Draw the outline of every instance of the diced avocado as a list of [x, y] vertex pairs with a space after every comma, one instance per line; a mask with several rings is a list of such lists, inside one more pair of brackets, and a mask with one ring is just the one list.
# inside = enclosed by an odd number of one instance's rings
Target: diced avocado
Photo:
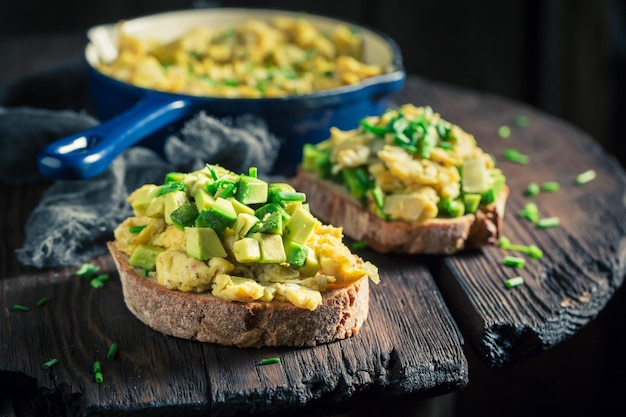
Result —
[[303, 244], [305, 244], [313, 232], [318, 220], [308, 211], [303, 206], [295, 210], [291, 217], [285, 224], [283, 233], [285, 241], [294, 241]]
[[182, 205], [189, 204], [189, 200], [185, 192], [176, 190], [163, 195], [164, 199], [164, 218], [166, 223], [171, 225], [173, 222], [171, 218], [171, 213]]
[[215, 202], [215, 198], [211, 195], [204, 189], [200, 188], [195, 192], [194, 197], [195, 203], [198, 211], [208, 210], [212, 207]]
[[233, 255], [234, 247], [235, 242], [239, 240], [240, 236], [230, 228], [226, 228], [220, 238], [225, 249], [229, 255]]
[[[270, 183], [268, 187], [268, 202], [273, 203], [278, 203], [282, 205], [291, 201], [303, 201], [305, 198], [304, 193], [297, 193], [294, 187], [287, 183]], [[286, 197], [296, 195], [301, 195], [302, 198], [292, 199]]]
[[247, 236], [250, 231], [259, 221], [257, 217], [253, 215], [245, 213], [239, 213], [235, 222], [232, 228], [239, 236], [243, 237]]
[[199, 214], [198, 210], [195, 205], [189, 204], [184, 204], [179, 207], [173, 211], [170, 215], [173, 225], [177, 227], [182, 230], [186, 227], [190, 227], [194, 225], [197, 218]]
[[165, 183], [176, 182], [181, 182], [185, 180], [186, 176], [186, 174], [181, 172], [170, 172], [165, 175]]
[[287, 262], [291, 264], [295, 265], [299, 267], [303, 267], [306, 262], [309, 250], [307, 246], [301, 244], [294, 241], [285, 242], [285, 249]]
[[464, 161], [461, 168], [461, 172], [463, 191], [467, 193], [481, 193], [486, 191], [489, 187], [489, 182], [488, 184], [489, 177], [485, 162], [483, 159], [471, 159]]
[[200, 260], [206, 260], [215, 257], [225, 258], [227, 254], [218, 235], [212, 228], [194, 227], [185, 227], [186, 243], [186, 251], [188, 255]]
[[506, 179], [504, 175], [500, 172], [496, 171], [497, 172], [492, 172], [491, 177], [491, 188], [493, 188], [495, 196], [497, 197], [500, 193], [504, 187], [506, 183]]
[[282, 214], [278, 211], [274, 211], [276, 212], [267, 213], [255, 227], [254, 231], [265, 233], [277, 234], [282, 235], [283, 231], [283, 219]]
[[151, 271], [155, 270], [156, 266], [156, 257], [164, 250], [161, 248], [153, 245], [147, 244], [142, 244], [136, 247], [129, 259], [129, 264], [136, 267], [142, 268], [146, 270]]
[[224, 198], [218, 197], [212, 207], [208, 210], [201, 211], [196, 220], [196, 227], [208, 227], [212, 228], [221, 236], [226, 228], [232, 228], [237, 218], [237, 214], [234, 209], [232, 203]]
[[287, 221], [290, 217], [283, 207], [278, 203], [267, 203], [254, 211], [254, 215], [260, 219], [263, 220], [266, 215], [278, 212], [282, 218], [283, 221]]
[[463, 199], [463, 200], [465, 207], [465, 212], [470, 213], [475, 213], [477, 210], [480, 204], [481, 199], [481, 195], [480, 194], [472, 193], [467, 193], [469, 194], [464, 194]]
[[233, 197], [229, 197], [228, 200], [232, 203], [233, 207], [238, 214], [240, 213], [244, 213], [252, 215], [254, 215], [254, 209], [240, 202], [235, 198]]
[[161, 195], [154, 198], [147, 206], [145, 211], [145, 215], [151, 217], [164, 217], [164, 208], [165, 196]]
[[156, 197], [158, 186], [154, 184], [147, 184], [135, 190], [129, 197], [129, 200], [133, 209], [134, 213], [139, 216], [147, 215], [146, 211], [148, 207]]
[[246, 205], [257, 204], [261, 204], [267, 202], [268, 194], [268, 183], [260, 179], [241, 174], [235, 197], [238, 201]]
[[281, 263], [286, 262], [286, 255], [281, 236], [276, 234], [254, 233], [251, 237], [259, 241], [261, 253], [260, 263]]
[[261, 259], [261, 253], [260, 244], [258, 240], [251, 238], [242, 238], [244, 239], [237, 240], [234, 244], [233, 251], [235, 258], [238, 262], [244, 263], [248, 263], [257, 262]]
[[320, 271], [321, 267], [320, 263], [314, 250], [308, 247], [307, 257], [305, 262], [303, 266], [299, 268], [300, 274], [301, 276], [306, 277], [314, 276]]

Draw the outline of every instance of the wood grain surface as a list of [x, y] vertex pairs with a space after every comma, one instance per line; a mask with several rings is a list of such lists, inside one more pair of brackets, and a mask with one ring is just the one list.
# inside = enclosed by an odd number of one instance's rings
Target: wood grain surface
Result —
[[[459, 390], [471, 379], [463, 350], [465, 342], [488, 365], [498, 368], [538, 354], [568, 339], [599, 313], [624, 280], [624, 205], [625, 175], [618, 163], [582, 132], [561, 121], [520, 104], [478, 92], [461, 89], [410, 76], [405, 89], [394, 97], [395, 104], [430, 105], [444, 117], [474, 134], [480, 145], [496, 157], [512, 190], [505, 217], [504, 233], [513, 243], [536, 244], [545, 252], [541, 259], [526, 258], [525, 268], [515, 269], [503, 265], [504, 254], [522, 255], [494, 247], [448, 257], [417, 257], [378, 254], [366, 249], [359, 252], [380, 267], [382, 283], [372, 287], [371, 314], [358, 337], [309, 349], [240, 349], [215, 346], [160, 335], [141, 324], [126, 310], [112, 260], [106, 255], [94, 261], [113, 278], [98, 291], [76, 276], [73, 268], [45, 271], [25, 269], [15, 259], [14, 251], [23, 243], [23, 226], [45, 187], [2, 187], [0, 199], [1, 299], [0, 322], [0, 388], [10, 391], [16, 404], [41, 410], [70, 410], [76, 415], [259, 415], [282, 412], [341, 411], [360, 402], [382, 402], [402, 397], [425, 398]], [[559, 216], [560, 227], [540, 230], [517, 214], [529, 200], [536, 203], [542, 216]], [[530, 181], [559, 181], [560, 191], [529, 198], [523, 192]], [[502, 152], [509, 146], [529, 155], [529, 165], [519, 165], [502, 159]], [[590, 168], [598, 173], [595, 181], [581, 186], [574, 183], [575, 175]], [[28, 312], [13, 311], [13, 304], [31, 304], [45, 295], [49, 302]], [[95, 384], [91, 368], [94, 360], [102, 360], [105, 383]], [[524, 277], [525, 285], [506, 290], [504, 280], [515, 275]], [[112, 362], [104, 358], [111, 342], [120, 343], [119, 356]], [[521, 128], [512, 123], [518, 115], [528, 116], [531, 125]], [[511, 137], [499, 138], [496, 130], [503, 124], [511, 126]], [[279, 356], [281, 364], [259, 366], [261, 358]], [[46, 372], [40, 365], [53, 356], [60, 362]]]

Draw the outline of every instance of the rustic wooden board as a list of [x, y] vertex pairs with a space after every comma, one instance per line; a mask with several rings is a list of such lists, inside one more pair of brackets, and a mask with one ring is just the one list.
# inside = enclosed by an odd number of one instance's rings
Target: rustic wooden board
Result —
[[[609, 155], [587, 134], [562, 121], [523, 105], [490, 95], [437, 84], [414, 78], [397, 100], [414, 100], [415, 104], [429, 104], [445, 118], [462, 126], [476, 137], [480, 145], [494, 155], [507, 178], [511, 191], [505, 216], [504, 235], [514, 243], [535, 244], [543, 250], [544, 256], [539, 260], [520, 254], [527, 260], [524, 268], [515, 270], [502, 264], [503, 255], [521, 255], [497, 247], [441, 259], [440, 271], [434, 274], [446, 299], [470, 345], [477, 349], [479, 356], [491, 366], [500, 366], [522, 360], [550, 348], [574, 335], [580, 328], [595, 318], [623, 282], [626, 262], [626, 175], [616, 159]], [[518, 214], [529, 201], [536, 202], [542, 217], [558, 216], [560, 227], [540, 230]], [[536, 197], [529, 197], [524, 193], [529, 182], [557, 181], [561, 186], [558, 192], [542, 192]], [[514, 148], [530, 157], [529, 165], [521, 165], [505, 160], [502, 155], [506, 148]], [[598, 177], [592, 182], [582, 186], [575, 183], [575, 175], [593, 168]], [[511, 291], [504, 288], [504, 280], [521, 274], [526, 284]], [[497, 135], [498, 126], [511, 126], [511, 136], [503, 139]], [[527, 116], [531, 122], [528, 127], [515, 126], [514, 119], [521, 115]]]
[[[328, 410], [349, 408], [355, 401], [369, 397], [395, 399], [407, 395], [424, 398], [453, 391], [468, 383], [467, 361], [463, 353], [462, 339], [425, 265], [408, 258], [388, 258], [365, 250], [362, 255], [381, 265], [381, 284], [372, 286], [370, 315], [358, 337], [312, 348], [292, 349], [288, 348], [242, 349], [218, 346], [164, 336], [143, 325], [125, 308], [120, 284], [112, 259], [107, 255], [93, 261], [112, 277], [103, 289], [95, 289], [74, 274], [75, 268], [46, 271], [26, 270], [13, 260], [13, 250], [21, 245], [23, 221], [37, 200], [19, 186], [2, 190], [2, 219], [3, 274], [0, 283], [0, 323], [0, 389], [10, 390], [14, 401], [25, 407], [71, 409], [80, 415], [210, 415], [215, 416], [256, 415], [297, 410], [304, 411], [318, 407]], [[105, 380], [103, 384], [94, 383], [92, 368], [94, 360], [101, 361]], [[114, 342], [119, 343], [119, 355], [113, 362], [106, 359], [107, 347]], [[59, 363], [46, 372], [40, 367], [49, 358], [57, 358]], [[260, 360], [269, 357], [279, 357], [282, 363], [260, 366]], [[12, 310], [13, 304], [29, 305], [33, 308], [27, 312]], [[35, 300], [45, 296], [50, 300], [45, 306], [34, 307]]]

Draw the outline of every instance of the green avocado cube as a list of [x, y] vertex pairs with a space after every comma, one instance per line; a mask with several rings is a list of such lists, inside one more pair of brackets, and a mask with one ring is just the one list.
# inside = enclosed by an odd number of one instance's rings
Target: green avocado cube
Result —
[[258, 233], [253, 233], [251, 237], [257, 240], [260, 244], [261, 256], [260, 263], [282, 263], [286, 262], [286, 255], [281, 236], [276, 234]]
[[243, 237], [247, 236], [250, 231], [252, 230], [259, 221], [257, 217], [253, 215], [245, 213], [239, 213], [235, 222], [232, 228], [239, 236]]
[[164, 206], [165, 196], [161, 195], [156, 197], [149, 202], [145, 210], [145, 215], [151, 217], [163, 217], [164, 213]]
[[260, 244], [258, 240], [251, 238], [243, 238], [235, 242], [233, 247], [233, 251], [235, 258], [238, 262], [245, 263], [249, 263], [258, 262], [261, 258], [261, 253]]
[[153, 245], [147, 244], [141, 244], [135, 248], [129, 259], [129, 264], [133, 266], [138, 267], [150, 271], [154, 271], [156, 268], [156, 257], [164, 250], [161, 248]]
[[185, 227], [186, 243], [186, 253], [190, 256], [200, 260], [207, 260], [211, 258], [218, 257], [225, 258], [227, 254], [217, 233], [212, 228], [190, 227]]
[[243, 204], [233, 197], [229, 197], [228, 200], [232, 203], [233, 207], [238, 214], [243, 213], [254, 215], [254, 209], [244, 204]]
[[287, 262], [294, 265], [299, 267], [303, 267], [306, 262], [309, 250], [307, 246], [301, 244], [294, 241], [285, 242], [285, 246], [286, 258]]
[[258, 178], [245, 175], [241, 175], [239, 181], [235, 197], [238, 201], [246, 205], [267, 203], [268, 193], [268, 183]]
[[133, 199], [131, 205], [136, 215], [140, 216], [147, 215], [146, 213], [148, 206], [155, 200], [158, 189], [158, 186], [154, 184], [147, 184], [133, 192]]
[[164, 199], [164, 218], [166, 223], [172, 225], [171, 213], [178, 208], [186, 204], [189, 204], [189, 200], [185, 191], [173, 191], [163, 195]]
[[271, 213], [266, 214], [256, 226], [254, 230], [262, 233], [266, 233], [277, 234], [282, 235], [283, 229], [283, 218], [280, 212], [276, 211]]
[[296, 209], [284, 226], [283, 236], [286, 241], [294, 241], [301, 244], [305, 244], [306, 242], [312, 234], [318, 221], [304, 206], [296, 208]]
[[312, 248], [308, 247], [308, 249], [305, 264], [299, 268], [300, 274], [303, 277], [309, 277], [314, 276], [320, 271], [321, 267], [320, 263], [315, 252]]
[[195, 224], [198, 227], [208, 227], [212, 228], [221, 236], [226, 228], [232, 228], [237, 218], [237, 214], [233, 207], [232, 203], [224, 198], [218, 197], [212, 207], [208, 210], [202, 210], [197, 217]]
[[212, 207], [215, 202], [215, 198], [208, 192], [204, 189], [200, 188], [195, 192], [194, 197], [195, 203], [198, 211], [208, 210]]
[[179, 207], [173, 211], [170, 215], [173, 225], [177, 227], [182, 230], [186, 227], [193, 226], [199, 214], [198, 210], [195, 205], [189, 204], [184, 204]]

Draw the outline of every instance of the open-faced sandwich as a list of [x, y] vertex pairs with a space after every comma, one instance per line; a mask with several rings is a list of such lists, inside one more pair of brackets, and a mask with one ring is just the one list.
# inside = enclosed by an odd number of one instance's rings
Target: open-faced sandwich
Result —
[[308, 195], [311, 211], [322, 220], [342, 227], [345, 235], [364, 242], [377, 251], [417, 254], [450, 254], [462, 250], [497, 243], [502, 226], [502, 220], [509, 191], [504, 176], [492, 157], [481, 149], [472, 135], [444, 119], [430, 108], [406, 104], [394, 109], [390, 109], [380, 116], [364, 118], [357, 129], [345, 131], [332, 127], [330, 138], [317, 144], [305, 144], [302, 163], [292, 184]]
[[169, 173], [162, 185], [147, 184], [132, 192], [128, 199], [135, 214], [121, 223], [114, 232], [115, 240], [107, 243], [120, 275], [125, 303], [134, 315], [153, 329], [177, 337], [240, 347], [283, 346], [312, 346], [356, 335], [367, 317], [369, 308], [369, 279], [377, 283], [379, 279], [377, 267], [352, 253], [343, 242], [342, 229], [324, 224], [310, 213], [305, 194], [286, 183], [269, 183], [257, 177], [253, 167], [248, 174], [236, 174], [219, 166], [209, 165], [202, 169], [191, 173]]

